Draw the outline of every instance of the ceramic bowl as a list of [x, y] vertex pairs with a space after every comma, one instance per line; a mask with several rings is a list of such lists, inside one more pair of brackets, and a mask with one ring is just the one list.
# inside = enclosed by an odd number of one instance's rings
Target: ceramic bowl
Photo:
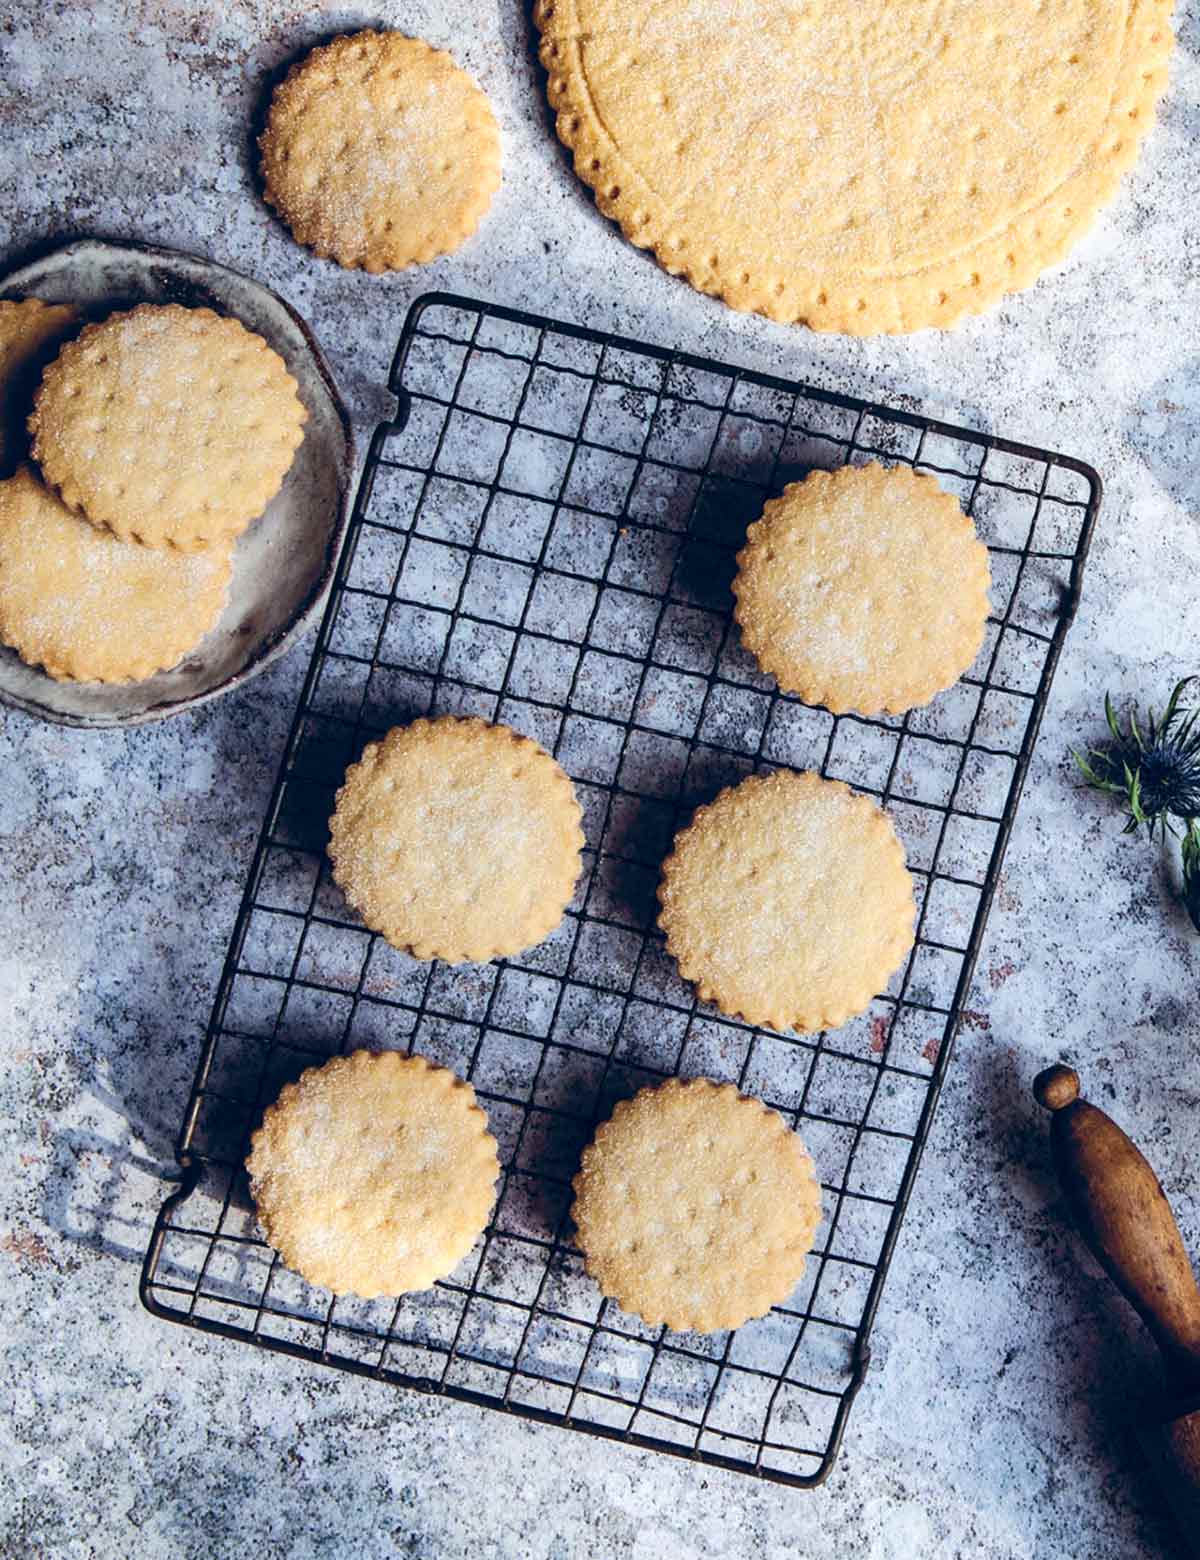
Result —
[[165, 718], [234, 689], [264, 669], [296, 640], [318, 613], [331, 580], [347, 522], [354, 453], [350, 421], [319, 347], [304, 320], [278, 295], [241, 274], [197, 256], [147, 246], [82, 239], [34, 261], [0, 279], [1, 297], [33, 296], [54, 303], [73, 303], [90, 320], [144, 302], [205, 306], [237, 318], [264, 338], [285, 360], [309, 414], [305, 436], [279, 494], [237, 542], [229, 602], [220, 621], [193, 652], [176, 667], [134, 684], [63, 683], [26, 664], [10, 649], [0, 646], [0, 700], [34, 715], [63, 724], [89, 728], [129, 726]]

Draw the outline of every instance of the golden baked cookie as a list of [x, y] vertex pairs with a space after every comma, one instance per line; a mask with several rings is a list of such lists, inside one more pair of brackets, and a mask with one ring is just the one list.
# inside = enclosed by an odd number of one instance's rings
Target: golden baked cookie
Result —
[[538, 744], [501, 725], [491, 725], [478, 718], [442, 717], [392, 729], [347, 770], [330, 825], [329, 853], [336, 882], [369, 927], [419, 959], [440, 959], [451, 963], [481, 961], [514, 954], [544, 939], [562, 919], [580, 872], [581, 812], [570, 778]]
[[45, 478], [69, 506], [125, 540], [189, 551], [234, 539], [258, 516], [279, 490], [301, 440], [307, 415], [283, 359], [258, 335], [206, 308], [145, 304], [85, 328], [46, 369], [30, 421], [34, 455]]
[[885, 812], [841, 782], [825, 780], [814, 773], [781, 772], [748, 777], [697, 810], [690, 824], [677, 834], [659, 884], [660, 924], [683, 977], [697, 984], [700, 996], [733, 1016], [782, 1030], [815, 1031], [838, 1026], [865, 1009], [901, 963], [914, 941], [915, 909], [913, 887], [902, 846]]
[[0, 486], [0, 639], [31, 665], [40, 665], [55, 679], [117, 683], [139, 680], [175, 665], [199, 644], [219, 618], [227, 600], [232, 565], [229, 545], [194, 554], [176, 554], [124, 542], [71, 513], [27, 465]]
[[535, 14], [558, 132], [602, 210], [670, 271], [734, 306], [817, 329], [863, 334], [948, 326], [1030, 283], [1081, 239], [1134, 161], [1168, 77], [1172, 0], [893, 0], [727, 0], [710, 6], [679, 0], [538, 0]]
[[285, 1264], [311, 1283], [367, 1299], [425, 1289], [454, 1270], [484, 1230], [494, 1199], [499, 1167], [496, 1144], [470, 1084], [420, 1056], [360, 1051], [305, 1071], [296, 1083], [286, 1085], [254, 1133], [247, 1168], [261, 1226]]
[[649, 1324], [705, 1332], [737, 1327], [787, 1299], [799, 1284], [821, 1215], [820, 1187], [804, 1144], [778, 1113], [726, 1083], [673, 1079], [620, 1102], [585, 1150], [574, 1183], [573, 1215], [587, 1271], [605, 1294]]
[[47, 304], [29, 297], [18, 302], [0, 300], [0, 478], [10, 477], [27, 453], [28, 443], [26, 426], [36, 388], [44, 368], [79, 323], [78, 313], [71, 306]]
[[834, 712], [899, 713], [926, 702], [958, 680], [979, 654], [989, 610], [990, 556], [957, 501], [932, 478], [903, 466], [892, 468], [872, 464], [811, 473], [765, 505], [762, 517], [749, 528], [734, 584], [735, 614], [746, 647], [781, 687]]
[[260, 145], [265, 198], [291, 229], [297, 241], [346, 267], [377, 273], [428, 261], [459, 248], [475, 232], [500, 182], [500, 136], [487, 96], [447, 54], [399, 33], [367, 31], [337, 38], [314, 50], [293, 68], [275, 92]]

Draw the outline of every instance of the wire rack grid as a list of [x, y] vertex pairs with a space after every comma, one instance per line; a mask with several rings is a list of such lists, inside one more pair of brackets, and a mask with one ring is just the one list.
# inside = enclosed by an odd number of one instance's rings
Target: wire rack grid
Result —
[[[869, 1359], [868, 1334], [950, 1053], [1054, 667], [1075, 606], [1101, 491], [1095, 471], [1070, 458], [782, 379], [464, 298], [430, 294], [411, 308], [392, 368], [398, 415], [373, 435], [340, 565], [250, 872], [178, 1146], [182, 1182], [160, 1211], [143, 1267], [141, 1298], [156, 1315], [347, 1370], [805, 1487], [827, 1477]], [[833, 1033], [802, 1036], [756, 1029], [699, 1004], [672, 966], [654, 922], [656, 877], [674, 831], [694, 807], [745, 774], [782, 765], [845, 779], [886, 806], [905, 844], [918, 889], [917, 941], [906, 964], [861, 1018]], [[730, 585], [737, 546], [767, 496], [811, 469], [871, 459], [919, 465], [959, 496], [991, 550], [994, 610], [978, 661], [957, 687], [902, 718], [835, 717], [781, 692], [759, 673], [732, 630]], [[541, 740], [573, 777], [585, 814], [584, 875], [559, 931], [521, 957], [475, 967], [417, 963], [364, 929], [330, 881], [324, 847], [335, 788], [365, 740], [428, 712], [483, 714]], [[804, 1282], [787, 1304], [731, 1333], [703, 1336], [649, 1328], [602, 1299], [571, 1242], [570, 1181], [583, 1146], [618, 1098], [675, 1073], [728, 1080], [768, 1101], [802, 1132], [823, 1181], [824, 1217]], [[471, 1078], [500, 1144], [503, 1174], [490, 1226], [460, 1270], [428, 1292], [388, 1302], [330, 1298], [289, 1272], [260, 1238], [242, 1167], [253, 1125], [284, 1083], [331, 1055], [363, 1046], [415, 1049]]]

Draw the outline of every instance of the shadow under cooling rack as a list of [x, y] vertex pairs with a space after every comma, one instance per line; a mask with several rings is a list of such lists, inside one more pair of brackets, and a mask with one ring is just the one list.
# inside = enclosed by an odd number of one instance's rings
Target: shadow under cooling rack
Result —
[[[868, 1333], [944, 1072], [1055, 664], [1074, 608], [1101, 492], [1095, 472], [1066, 457], [748, 371], [465, 299], [429, 295], [410, 310], [392, 370], [399, 415], [372, 439], [348, 539], [247, 883], [178, 1147], [183, 1183], [161, 1211], [143, 1267], [142, 1298], [156, 1315], [363, 1374], [803, 1486], [826, 1477], [869, 1358]], [[821, 1036], [777, 1035], [700, 1006], [674, 969], [654, 922], [654, 884], [674, 831], [691, 809], [746, 773], [784, 765], [842, 778], [888, 807], [917, 882], [919, 921], [912, 956], [859, 1020]], [[901, 718], [835, 717], [782, 693], [758, 671], [732, 631], [730, 585], [737, 548], [767, 496], [812, 469], [871, 459], [920, 466], [958, 496], [991, 550], [993, 612], [977, 663], [955, 688]], [[365, 740], [428, 712], [483, 714], [539, 739], [573, 777], [585, 812], [585, 869], [568, 916], [548, 940], [519, 958], [460, 968], [414, 962], [362, 928], [330, 880], [324, 852], [334, 790]], [[570, 1179], [595, 1123], [638, 1086], [678, 1072], [729, 1080], [768, 1101], [802, 1132], [823, 1181], [824, 1216], [805, 1280], [787, 1304], [734, 1332], [703, 1336], [648, 1328], [600, 1297], [571, 1242]], [[335, 1300], [289, 1273], [260, 1238], [241, 1166], [260, 1111], [302, 1069], [357, 1046], [412, 1048], [472, 1079], [499, 1142], [504, 1170], [493, 1220], [472, 1254], [446, 1283], [395, 1302]]]

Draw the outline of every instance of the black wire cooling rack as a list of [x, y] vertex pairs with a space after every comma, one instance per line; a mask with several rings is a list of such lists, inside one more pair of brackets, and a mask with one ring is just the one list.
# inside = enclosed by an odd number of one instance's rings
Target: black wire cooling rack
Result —
[[[1075, 606], [1101, 491], [1095, 471], [1073, 459], [805, 385], [463, 298], [433, 294], [412, 306], [392, 368], [397, 417], [374, 433], [342, 558], [249, 875], [177, 1149], [182, 1183], [160, 1211], [144, 1264], [141, 1297], [155, 1315], [353, 1372], [803, 1486], [827, 1476], [869, 1358], [868, 1335], [946, 1066], [1054, 668]], [[698, 1004], [667, 958], [654, 919], [656, 875], [675, 828], [694, 806], [749, 772], [783, 764], [843, 778], [888, 806], [918, 884], [918, 939], [906, 965], [861, 1019], [833, 1033], [802, 1037], [755, 1029]], [[978, 662], [957, 687], [902, 718], [835, 717], [778, 691], [740, 647], [731, 622], [733, 555], [766, 496], [810, 469], [877, 458], [921, 467], [959, 496], [991, 550], [994, 612]], [[324, 850], [334, 789], [366, 739], [426, 712], [470, 712], [506, 722], [544, 743], [572, 776], [585, 809], [585, 874], [560, 930], [521, 958], [458, 968], [415, 962], [366, 932], [330, 881]], [[803, 1132], [824, 1184], [824, 1218], [804, 1283], [788, 1304], [732, 1333], [702, 1336], [649, 1328], [601, 1298], [571, 1241], [570, 1182], [582, 1147], [618, 1097], [675, 1072], [727, 1079], [768, 1101]], [[499, 1141], [504, 1172], [493, 1222], [451, 1279], [398, 1301], [334, 1300], [285, 1269], [258, 1233], [242, 1167], [252, 1126], [284, 1083], [333, 1054], [362, 1046], [414, 1049], [472, 1079]]]

